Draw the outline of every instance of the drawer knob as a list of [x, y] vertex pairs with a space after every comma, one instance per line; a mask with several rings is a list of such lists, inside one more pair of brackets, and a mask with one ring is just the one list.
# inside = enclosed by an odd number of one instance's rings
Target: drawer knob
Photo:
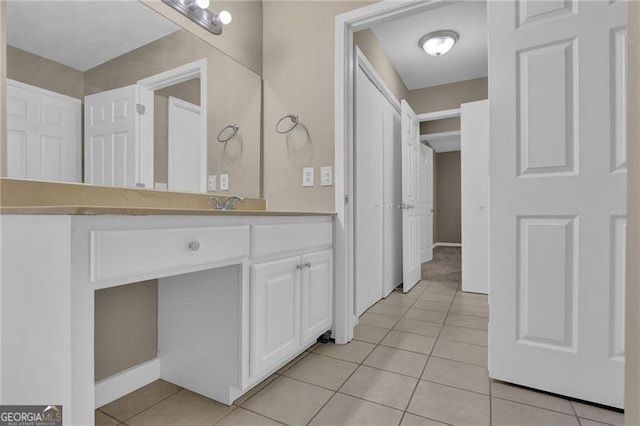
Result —
[[309, 262], [308, 262], [303, 265], [307, 268], [310, 268], [311, 267], [311, 263]]
[[198, 251], [200, 247], [200, 245], [199, 241], [193, 241], [189, 243], [188, 247], [193, 251]]
[[304, 267], [304, 265], [303, 264], [300, 264], [296, 265], [296, 267], [298, 270], [302, 270]]

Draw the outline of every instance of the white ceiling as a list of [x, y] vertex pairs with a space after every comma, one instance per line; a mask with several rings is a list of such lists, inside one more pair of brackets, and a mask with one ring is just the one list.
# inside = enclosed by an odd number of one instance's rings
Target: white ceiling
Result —
[[440, 153], [456, 151], [461, 151], [461, 131], [451, 131], [453, 132], [448, 132], [426, 135], [421, 135], [420, 140], [427, 143], [431, 146], [436, 153]]
[[[450, 6], [442, 7], [415, 15], [377, 24], [372, 29], [392, 63], [400, 75], [408, 89], [413, 90], [488, 76], [487, 53], [487, 30], [486, 1], [481, 0], [459, 2]], [[439, 57], [428, 56], [418, 45], [419, 38], [436, 30], [453, 30], [460, 35], [459, 41], [449, 53]]]
[[137, 0], [105, 1], [94, 0], [88, 1], [34, 1], [12, 0], [7, 2], [7, 44], [79, 70], [86, 71], [105, 62], [179, 30], [181, 28]]

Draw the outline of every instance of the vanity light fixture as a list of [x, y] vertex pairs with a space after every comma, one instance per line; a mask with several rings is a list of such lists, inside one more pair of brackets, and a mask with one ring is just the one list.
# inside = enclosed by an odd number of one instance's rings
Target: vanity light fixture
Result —
[[221, 35], [223, 26], [229, 24], [232, 20], [231, 13], [225, 10], [217, 14], [208, 9], [211, 0], [161, 0], [170, 6], [215, 35]]
[[432, 56], [440, 56], [445, 54], [452, 49], [459, 38], [458, 33], [450, 30], [441, 30], [439, 31], [433, 32], [426, 35], [421, 38], [418, 44], [426, 53]]

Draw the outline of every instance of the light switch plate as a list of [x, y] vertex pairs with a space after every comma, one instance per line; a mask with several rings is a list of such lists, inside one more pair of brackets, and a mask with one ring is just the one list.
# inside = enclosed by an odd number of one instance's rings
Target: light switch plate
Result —
[[325, 167], [321, 167], [320, 172], [321, 182], [321, 186], [333, 186], [332, 167], [330, 166], [323, 166]]
[[217, 175], [210, 175], [208, 176], [207, 187], [207, 191], [209, 192], [213, 192], [217, 190]]
[[315, 171], [313, 167], [307, 167], [303, 168], [303, 178], [302, 183], [303, 187], [313, 187], [314, 185], [314, 175]]
[[221, 192], [222, 191], [228, 191], [229, 189], [229, 175], [227, 174], [220, 174], [219, 184]]

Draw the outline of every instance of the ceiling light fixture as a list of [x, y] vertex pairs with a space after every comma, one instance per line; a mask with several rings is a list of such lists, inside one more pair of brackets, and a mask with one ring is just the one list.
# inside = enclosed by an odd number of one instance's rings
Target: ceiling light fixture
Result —
[[215, 35], [221, 35], [224, 25], [228, 25], [232, 21], [232, 17], [231, 13], [225, 10], [217, 14], [208, 9], [211, 0], [162, 0], [162, 1]]
[[432, 56], [440, 56], [445, 54], [450, 51], [459, 39], [458, 33], [450, 30], [442, 30], [427, 34], [421, 38], [418, 44], [426, 53]]

